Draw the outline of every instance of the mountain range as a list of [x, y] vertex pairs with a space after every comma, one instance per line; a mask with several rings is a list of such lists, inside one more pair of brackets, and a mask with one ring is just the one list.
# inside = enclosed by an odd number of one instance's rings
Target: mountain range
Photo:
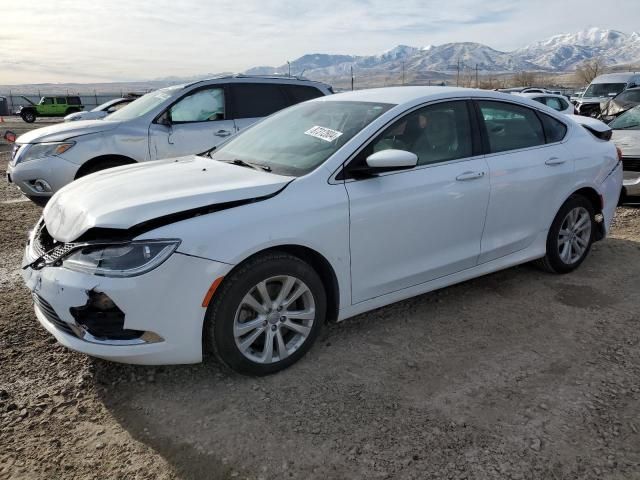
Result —
[[417, 47], [399, 45], [378, 55], [362, 56], [353, 55], [307, 54], [287, 64], [276, 66], [261, 66], [248, 69], [245, 74], [287, 74], [290, 66], [292, 75], [304, 75], [310, 77], [331, 77], [348, 74], [353, 66], [355, 71], [373, 73], [399, 73], [404, 68], [407, 73], [441, 72], [446, 73], [478, 68], [479, 72], [492, 72], [499, 73], [520, 71], [565, 72], [574, 70], [580, 63], [599, 56], [609, 65], [640, 63], [640, 33], [634, 32], [630, 34], [610, 29], [591, 28], [575, 33], [557, 35], [510, 52], [501, 52], [481, 43], [463, 42]]

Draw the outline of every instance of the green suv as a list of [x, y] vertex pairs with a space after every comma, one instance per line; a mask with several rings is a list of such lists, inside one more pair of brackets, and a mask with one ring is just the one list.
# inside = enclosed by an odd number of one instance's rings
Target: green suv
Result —
[[46, 96], [41, 98], [38, 104], [35, 104], [25, 97], [21, 97], [29, 102], [30, 105], [24, 106], [19, 109], [18, 113], [26, 123], [33, 123], [37, 117], [63, 117], [69, 114], [81, 111], [84, 109], [79, 96], [60, 96], [52, 97]]

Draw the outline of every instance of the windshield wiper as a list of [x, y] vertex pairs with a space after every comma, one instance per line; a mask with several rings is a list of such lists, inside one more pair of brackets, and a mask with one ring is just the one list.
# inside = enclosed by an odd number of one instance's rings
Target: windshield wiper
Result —
[[242, 166], [264, 171], [271, 172], [271, 167], [270, 167], [266, 165], [262, 165], [260, 164], [247, 162], [241, 159], [234, 159], [234, 160], [230, 162], [236, 165]]

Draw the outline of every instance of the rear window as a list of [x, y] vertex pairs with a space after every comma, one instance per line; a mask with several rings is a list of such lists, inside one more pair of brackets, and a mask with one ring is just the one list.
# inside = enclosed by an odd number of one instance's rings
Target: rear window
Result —
[[582, 97], [588, 98], [589, 97], [601, 97], [616, 96], [625, 89], [627, 83], [592, 83], [587, 89]]
[[289, 103], [280, 85], [274, 84], [251, 84], [239, 83], [231, 86], [234, 108], [235, 118], [249, 118], [264, 117], [269, 115], [288, 106]]

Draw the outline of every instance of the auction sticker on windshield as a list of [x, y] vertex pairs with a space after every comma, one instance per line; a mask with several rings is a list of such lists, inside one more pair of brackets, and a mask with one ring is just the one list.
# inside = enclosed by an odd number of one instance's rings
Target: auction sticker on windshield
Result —
[[319, 126], [315, 126], [304, 132], [306, 134], [325, 141], [330, 142], [336, 139], [344, 133], [342, 132]]

